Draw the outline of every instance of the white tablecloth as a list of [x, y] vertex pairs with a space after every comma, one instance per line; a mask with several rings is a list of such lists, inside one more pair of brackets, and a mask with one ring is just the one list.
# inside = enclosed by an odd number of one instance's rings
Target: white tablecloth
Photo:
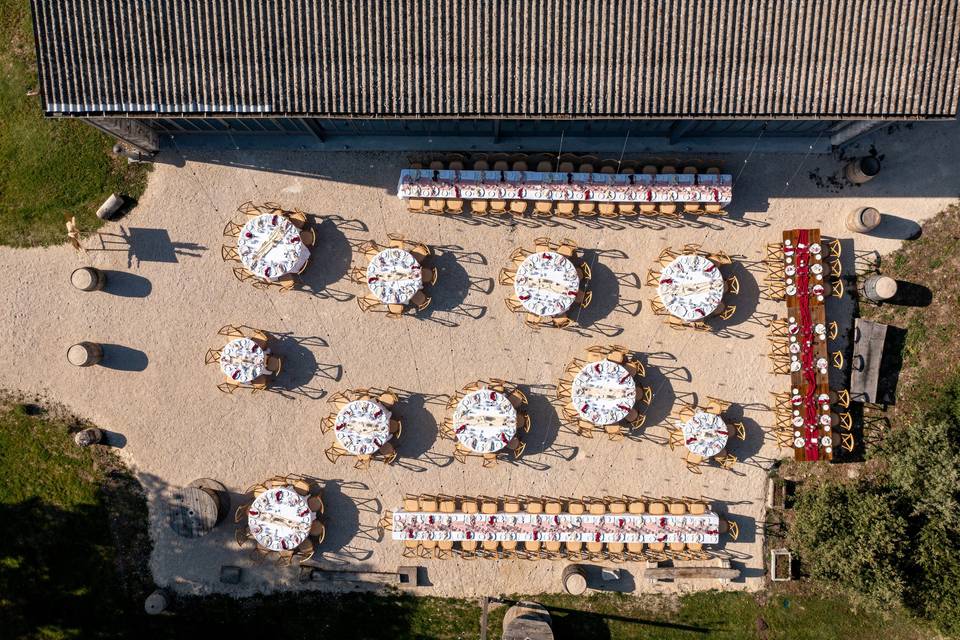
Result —
[[636, 401], [636, 383], [632, 375], [621, 365], [608, 360], [603, 360], [586, 364], [573, 380], [571, 391], [571, 404], [583, 418], [596, 425], [609, 425], [623, 420]]
[[482, 453], [491, 453], [503, 449], [517, 433], [517, 412], [509, 400], [504, 394], [485, 388], [465, 395], [460, 401], [453, 414], [454, 431], [459, 442], [470, 450]]
[[229, 378], [239, 383], [248, 384], [266, 372], [266, 357], [269, 351], [263, 349], [250, 338], [243, 337], [232, 340], [225, 345], [221, 353], [220, 364], [222, 372]]
[[548, 251], [535, 253], [527, 257], [517, 269], [514, 284], [516, 294], [521, 303], [529, 312], [541, 316], [554, 316], [563, 314], [571, 307], [578, 292], [580, 284], [579, 276], [574, 265], [570, 260], [556, 252]]
[[315, 513], [309, 510], [305, 498], [297, 493], [292, 487], [271, 488], [256, 498], [248, 511], [248, 524], [250, 532], [258, 543], [268, 549], [275, 551], [296, 549], [307, 537], [312, 523], [316, 517]]
[[377, 452], [391, 437], [389, 430], [389, 423], [391, 416], [391, 412], [379, 403], [371, 400], [357, 400], [349, 403], [339, 411], [334, 422], [334, 429], [336, 438], [347, 451], [356, 455], [371, 455]]
[[685, 445], [693, 453], [708, 458], [715, 456], [723, 450], [728, 440], [728, 429], [722, 418], [718, 415], [701, 411], [697, 411], [692, 418], [683, 423], [682, 430]]
[[722, 275], [714, 263], [702, 256], [693, 254], [687, 254], [679, 256], [662, 270], [658, 288], [659, 297], [669, 313], [688, 322], [700, 320], [708, 316], [716, 310], [722, 299], [724, 291], [724, 284]]
[[398, 186], [398, 197], [403, 198], [480, 199], [617, 202], [645, 203], [650, 202], [697, 202], [727, 204], [732, 198], [732, 176], [728, 174], [664, 174], [653, 176], [644, 174], [560, 173], [550, 172], [419, 170], [402, 170]]
[[398, 248], [390, 248], [380, 252], [372, 258], [367, 268], [367, 283], [372, 293], [381, 301], [388, 304], [406, 304], [422, 287], [421, 267], [413, 255], [406, 251]]
[[477, 514], [397, 511], [393, 515], [392, 538], [396, 540], [439, 540], [462, 541], [466, 540], [527, 541], [633, 542], [678, 542], [716, 544], [719, 540], [719, 517], [713, 512], [697, 515], [632, 515], [628, 514], [578, 515], [565, 514], [553, 515], [518, 513]]
[[285, 217], [274, 214], [264, 214], [250, 219], [243, 227], [237, 241], [238, 251], [241, 261], [250, 272], [261, 278], [273, 281], [286, 274], [298, 272], [310, 256], [309, 249], [302, 244], [298, 229]]

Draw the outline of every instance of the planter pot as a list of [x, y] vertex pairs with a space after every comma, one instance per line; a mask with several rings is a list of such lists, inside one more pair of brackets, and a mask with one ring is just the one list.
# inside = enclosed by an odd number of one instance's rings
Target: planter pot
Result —
[[770, 554], [770, 576], [772, 581], [788, 581], [792, 579], [792, 570], [791, 566], [792, 560], [792, 554], [786, 549], [771, 549]]
[[103, 289], [106, 282], [106, 275], [101, 271], [92, 267], [82, 267], [73, 271], [70, 277], [71, 284], [77, 289], [83, 291], [94, 291]]
[[102, 358], [102, 349], [99, 344], [87, 341], [72, 345], [69, 349], [67, 356], [69, 362], [75, 366], [82, 367], [92, 366], [100, 362]]
[[846, 227], [851, 231], [859, 233], [866, 233], [876, 228], [880, 223], [881, 219], [881, 215], [878, 210], [872, 207], [862, 207], [850, 213], [846, 220]]
[[96, 213], [97, 217], [104, 220], [108, 220], [123, 206], [124, 202], [123, 198], [119, 194], [113, 193], [107, 199], [98, 209]]
[[878, 274], [874, 274], [866, 278], [863, 284], [863, 293], [866, 298], [875, 302], [883, 302], [891, 299], [896, 295], [898, 286], [896, 281], [890, 277]]
[[845, 167], [845, 175], [848, 180], [854, 184], [862, 184], [869, 181], [879, 173], [881, 166], [879, 160], [872, 156], [867, 156], [851, 160]]

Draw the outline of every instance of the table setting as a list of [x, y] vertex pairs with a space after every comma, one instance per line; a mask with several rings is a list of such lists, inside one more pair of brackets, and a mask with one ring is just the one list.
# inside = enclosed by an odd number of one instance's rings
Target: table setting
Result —
[[514, 287], [517, 297], [524, 308], [531, 313], [544, 317], [562, 315], [572, 306], [580, 288], [580, 277], [572, 261], [558, 253], [551, 251], [535, 252], [526, 257], [517, 269], [514, 279]]
[[453, 413], [453, 427], [456, 438], [464, 447], [479, 453], [494, 453], [506, 447], [516, 434], [517, 428], [517, 412], [505, 394], [486, 388], [466, 394], [458, 403]]
[[375, 296], [382, 302], [386, 304], [407, 304], [423, 286], [421, 272], [421, 266], [412, 254], [402, 249], [396, 248], [390, 248], [379, 252], [369, 262], [366, 273], [368, 287]]
[[706, 257], [696, 254], [684, 254], [677, 257], [662, 269], [658, 285], [658, 294], [662, 303], [670, 314], [687, 322], [699, 321], [714, 313], [721, 303], [724, 292], [724, 283], [722, 274], [715, 264]]
[[681, 429], [685, 445], [689, 451], [704, 458], [710, 458], [720, 453], [727, 445], [729, 433], [727, 426], [721, 416], [699, 410], [681, 425]]
[[598, 426], [614, 424], [624, 419], [636, 402], [636, 382], [632, 374], [620, 364], [605, 359], [584, 365], [572, 381], [571, 390], [571, 404], [584, 419]]
[[266, 361], [270, 351], [263, 348], [249, 337], [242, 337], [229, 341], [221, 351], [220, 362], [221, 370], [227, 378], [241, 384], [248, 384], [262, 375], [269, 373], [266, 367]]
[[728, 204], [732, 197], [732, 176], [728, 174], [614, 174], [573, 172], [569, 173], [525, 171], [424, 170], [402, 169], [398, 187], [398, 198], [485, 199], [653, 203], [662, 202], [699, 202], [715, 204]]
[[248, 509], [248, 524], [250, 532], [259, 545], [273, 551], [294, 550], [307, 538], [316, 514], [309, 509], [305, 498], [295, 491], [292, 486], [270, 488], [256, 498]]
[[310, 250], [302, 243], [298, 228], [283, 215], [267, 213], [251, 218], [242, 228], [237, 239], [238, 255], [243, 265], [256, 276], [265, 280], [274, 281], [286, 274], [299, 272], [310, 256]]
[[696, 515], [654, 515], [614, 514], [594, 515], [510, 513], [480, 514], [396, 511], [393, 515], [392, 538], [396, 540], [451, 540], [529, 541], [546, 540], [592, 542], [675, 542], [715, 544], [719, 541], [719, 517], [712, 512]]
[[355, 455], [372, 455], [379, 451], [385, 443], [392, 438], [388, 427], [392, 413], [379, 403], [372, 400], [355, 400], [345, 405], [338, 413], [334, 421], [334, 431], [336, 439], [345, 450]]

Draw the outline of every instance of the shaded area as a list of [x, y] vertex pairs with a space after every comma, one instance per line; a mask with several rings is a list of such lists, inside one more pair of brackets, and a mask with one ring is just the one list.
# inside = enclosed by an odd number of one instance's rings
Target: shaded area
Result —
[[905, 240], [914, 240], [918, 238], [922, 235], [922, 227], [915, 221], [888, 213], [882, 213], [880, 224], [874, 229], [864, 234], [870, 236], [881, 238]]
[[901, 280], [897, 280], [897, 291], [894, 297], [883, 303], [901, 306], [918, 307], [929, 307], [933, 300], [933, 292], [926, 286]]
[[137, 349], [116, 344], [102, 343], [103, 357], [99, 365], [103, 367], [120, 371], [137, 372], [145, 370], [149, 361], [147, 354]]
[[106, 277], [106, 284], [103, 290], [105, 292], [120, 297], [143, 298], [148, 296], [152, 290], [152, 285], [150, 280], [139, 275], [123, 271], [109, 270], [103, 270]]

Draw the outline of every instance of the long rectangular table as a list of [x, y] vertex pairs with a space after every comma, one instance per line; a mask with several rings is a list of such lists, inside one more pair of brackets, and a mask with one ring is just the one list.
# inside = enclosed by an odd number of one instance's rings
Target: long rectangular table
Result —
[[401, 171], [397, 192], [399, 198], [478, 199], [649, 203], [667, 202], [719, 204], [728, 204], [732, 198], [733, 177], [728, 174], [628, 174], [572, 173], [521, 171], [427, 170], [406, 169]]
[[795, 229], [783, 231], [783, 243], [786, 280], [786, 301], [790, 335], [795, 339], [791, 344], [797, 346], [798, 352], [791, 351], [791, 405], [797, 413], [793, 418], [795, 460], [799, 461], [831, 459], [834, 443], [830, 424], [829, 371], [824, 300], [829, 290], [828, 280], [827, 251], [823, 246], [820, 229]]
[[507, 513], [481, 514], [397, 511], [393, 515], [393, 529], [392, 536], [394, 540], [503, 541], [550, 541], [671, 543], [675, 542], [715, 544], [719, 541], [719, 516], [711, 511], [698, 515], [653, 515], [615, 514], [595, 515]]

